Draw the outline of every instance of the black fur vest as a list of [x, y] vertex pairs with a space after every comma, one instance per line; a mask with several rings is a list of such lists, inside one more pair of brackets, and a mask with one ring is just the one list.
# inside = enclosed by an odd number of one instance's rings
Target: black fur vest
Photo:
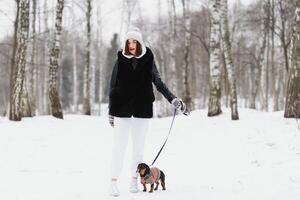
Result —
[[152, 83], [153, 79], [152, 69], [153, 63], [153, 55], [150, 49], [147, 48], [146, 54], [137, 60], [135, 67], [133, 61], [134, 58], [127, 58], [122, 55], [122, 51], [118, 51], [118, 63], [117, 70], [113, 73], [115, 73], [116, 79], [115, 84], [111, 86], [110, 97], [110, 103], [109, 114], [114, 116], [121, 117], [130, 117], [132, 116], [142, 118], [151, 118], [153, 115], [153, 106], [152, 104], [155, 99], [153, 91]]

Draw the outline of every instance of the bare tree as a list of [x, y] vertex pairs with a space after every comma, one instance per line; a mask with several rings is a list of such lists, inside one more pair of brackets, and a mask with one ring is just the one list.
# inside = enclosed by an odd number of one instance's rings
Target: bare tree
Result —
[[176, 71], [176, 61], [175, 63], [176, 55], [176, 42], [175, 42], [177, 37], [176, 28], [176, 19], [177, 21], [176, 12], [176, 8], [174, 0], [168, 0], [168, 5], [169, 29], [170, 35], [169, 52], [168, 52], [171, 58], [170, 61], [169, 65], [170, 69], [170, 80], [172, 80], [171, 88], [172, 91], [177, 91], [177, 82], [174, 80], [177, 80]]
[[9, 113], [9, 118], [13, 118], [12, 117], [13, 104], [11, 103], [13, 98], [13, 92], [15, 76], [16, 72], [15, 71], [15, 63], [16, 55], [18, 44], [18, 31], [20, 8], [19, 3], [20, 5], [20, 0], [15, 0], [17, 9], [16, 13], [16, 17], [14, 23], [14, 32], [13, 43], [11, 60], [10, 73], [10, 99], [9, 110], [7, 110], [7, 113]]
[[77, 46], [76, 42], [73, 42], [72, 47], [72, 58], [73, 64], [72, 62], [73, 66], [73, 112], [77, 112], [78, 108], [78, 92], [77, 94], [78, 88], [77, 71]]
[[293, 6], [290, 2], [289, 0], [278, 0], [278, 6], [279, 18], [280, 22], [279, 25], [274, 27], [275, 34], [279, 37], [281, 44], [282, 50], [284, 55], [285, 63], [285, 68], [288, 73], [289, 67], [289, 54], [288, 56], [289, 47], [291, 40], [290, 41], [291, 35], [290, 27], [289, 24], [291, 18], [292, 20], [293, 11], [292, 13]]
[[[77, 56], [78, 46], [77, 42], [75, 42], [77, 38], [77, 34], [73, 34], [72, 51], [72, 67], [73, 71], [72, 75], [72, 110], [75, 114], [78, 110], [78, 63]], [[75, 27], [77, 22], [76, 22], [75, 3], [73, 0], [71, 3], [71, 13], [72, 19], [71, 21], [72, 27]]]
[[290, 62], [291, 64], [289, 72], [288, 87], [286, 96], [286, 100], [284, 117], [297, 117], [297, 119], [300, 115], [300, 62], [299, 64], [300, 56], [300, 36], [299, 38], [300, 32], [300, 0], [297, 0], [296, 3], [295, 17], [295, 21], [293, 27], [293, 31], [291, 43], [291, 47], [290, 51], [291, 53]]
[[21, 1], [17, 1], [19, 7], [18, 10], [19, 11], [18, 18], [18, 22], [17, 31], [18, 29], [17, 38], [18, 42], [17, 44], [16, 59], [15, 63], [16, 65], [15, 70], [15, 74], [13, 87], [13, 91], [11, 99], [10, 121], [11, 120], [16, 121], [20, 121], [22, 117], [22, 109], [26, 109], [27, 111], [27, 108], [22, 107], [22, 97], [25, 81], [26, 54], [27, 50], [28, 37], [29, 29], [29, 19], [30, 1], [28, 0], [19, 0]]
[[270, 37], [271, 13], [271, 4], [270, 0], [267, 0], [266, 6], [265, 10], [267, 19], [266, 19], [268, 23], [267, 26], [267, 32], [266, 49], [267, 47], [266, 56], [267, 54], [266, 60], [265, 71], [264, 69], [265, 77], [265, 90], [264, 101], [263, 106], [266, 111], [268, 111], [269, 103], [269, 75], [270, 61], [269, 56], [270, 58]]
[[28, 86], [30, 88], [28, 88], [30, 104], [32, 109], [32, 114], [35, 115], [36, 105], [36, 86], [37, 78], [36, 59], [37, 50], [36, 47], [36, 16], [37, 6], [37, 2], [36, 0], [32, 0], [32, 12], [31, 17], [32, 15], [31, 30], [31, 49], [30, 54], [31, 52], [30, 61], [29, 75]]
[[211, 19], [210, 52], [210, 56], [209, 60], [210, 66], [210, 93], [208, 109], [208, 116], [214, 116], [218, 115], [222, 113], [221, 108], [220, 100], [221, 98], [221, 78], [220, 59], [220, 0], [211, 0], [210, 2], [211, 14]]
[[104, 58], [102, 50], [103, 46], [102, 24], [102, 12], [101, 5], [98, 5], [97, 8], [96, 17], [97, 15], [97, 22], [96, 41], [96, 55], [95, 65], [96, 63], [98, 73], [97, 74], [98, 82], [98, 86], [96, 86], [96, 89], [98, 93], [99, 107], [99, 115], [101, 115], [101, 103], [103, 86], [101, 80], [102, 82], [103, 72], [103, 58]]
[[190, 77], [190, 59], [191, 39], [192, 36], [191, 31], [191, 27], [190, 0], [182, 0], [183, 14], [183, 23], [185, 28], [184, 47], [184, 68], [183, 72], [184, 82], [183, 80], [184, 88], [184, 97], [183, 99], [185, 102], [188, 110], [193, 110], [193, 104], [191, 94], [191, 89], [189, 77]]
[[44, 32], [43, 37], [44, 35], [43, 48], [43, 66], [45, 66], [43, 70], [41, 70], [41, 77], [42, 83], [40, 89], [40, 93], [42, 98], [39, 99], [39, 103], [41, 111], [41, 113], [46, 114], [50, 114], [50, 108], [48, 95], [49, 71], [46, 70], [48, 65], [49, 57], [50, 56], [49, 54], [51, 47], [50, 35], [50, 31], [48, 23], [49, 16], [48, 7], [47, 1], [44, 1], [44, 6], [43, 10], [44, 14], [44, 23], [45, 29], [44, 27]]
[[55, 29], [53, 44], [50, 54], [49, 76], [49, 97], [51, 105], [51, 111], [53, 116], [59, 118], [63, 119], [63, 113], [57, 88], [57, 78], [59, 63], [59, 56], [61, 47], [60, 43], [61, 43], [62, 21], [64, 4], [64, 0], [57, 0], [56, 10]]
[[271, 0], [270, 20], [270, 24], [271, 38], [271, 83], [271, 93], [273, 97], [273, 103], [274, 101], [273, 110], [274, 110], [276, 104], [278, 108], [278, 97], [276, 100], [275, 95], [275, 88], [276, 82], [275, 65], [274, 59], [275, 51], [274, 41], [275, 42], [274, 34], [275, 20], [276, 20], [275, 15], [275, 4], [274, 6], [275, 1], [273, 0]]
[[266, 46], [267, 37], [269, 25], [268, 10], [270, 6], [268, 1], [265, 0], [263, 4], [263, 17], [261, 25], [261, 30], [262, 38], [261, 36], [260, 41], [257, 64], [255, 66], [254, 73], [255, 79], [254, 84], [252, 88], [250, 102], [250, 108], [255, 109], [256, 109], [256, 100], [257, 94], [258, 94], [262, 76], [262, 67], [264, 59]]
[[87, 27], [87, 35], [86, 54], [85, 66], [84, 75], [84, 85], [83, 92], [84, 96], [83, 101], [83, 110], [84, 114], [89, 115], [91, 114], [90, 92], [90, 84], [91, 80], [90, 75], [90, 54], [91, 36], [91, 20], [90, 22], [91, 16], [91, 8], [92, 10], [91, 4], [91, 0], [87, 0], [87, 9], [86, 13]]
[[231, 116], [232, 120], [238, 120], [239, 118], [237, 104], [236, 80], [235, 70], [233, 62], [232, 53], [231, 47], [230, 36], [228, 21], [228, 4], [227, 0], [221, 0], [221, 24], [222, 30], [221, 28], [222, 38], [222, 46], [224, 50], [224, 58], [226, 66], [228, 77], [230, 94], [230, 98]]

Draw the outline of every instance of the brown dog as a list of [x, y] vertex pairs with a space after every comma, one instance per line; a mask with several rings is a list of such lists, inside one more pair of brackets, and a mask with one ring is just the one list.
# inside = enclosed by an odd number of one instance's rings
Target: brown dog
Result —
[[[163, 190], [166, 190], [165, 183], [165, 174], [159, 169], [155, 167], [151, 168], [148, 165], [144, 163], [140, 163], [137, 168], [137, 171], [140, 175], [141, 179], [141, 183], [143, 186], [144, 187], [143, 192], [145, 192], [147, 191], [146, 184], [150, 184], [151, 186], [151, 188], [149, 192], [152, 193], [153, 191], [154, 190], [152, 189], [157, 190], [159, 185], [159, 182], [160, 180]], [[156, 183], [156, 187], [154, 189], [154, 183]]]

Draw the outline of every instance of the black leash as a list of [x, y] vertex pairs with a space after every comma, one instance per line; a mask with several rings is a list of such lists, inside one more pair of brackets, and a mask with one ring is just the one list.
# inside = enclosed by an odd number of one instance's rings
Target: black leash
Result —
[[163, 149], [168, 139], [172, 129], [176, 114], [176, 111], [178, 110], [174, 109], [174, 112], [171, 124], [168, 135], [164, 143], [158, 153], [151, 165], [152, 167], [153, 165], [159, 156]]

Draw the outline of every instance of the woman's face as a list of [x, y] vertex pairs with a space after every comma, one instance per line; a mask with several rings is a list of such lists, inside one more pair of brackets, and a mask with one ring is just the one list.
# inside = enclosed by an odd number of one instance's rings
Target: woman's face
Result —
[[133, 39], [128, 39], [127, 42], [129, 52], [133, 55], [136, 55], [137, 45], [137, 41]]

